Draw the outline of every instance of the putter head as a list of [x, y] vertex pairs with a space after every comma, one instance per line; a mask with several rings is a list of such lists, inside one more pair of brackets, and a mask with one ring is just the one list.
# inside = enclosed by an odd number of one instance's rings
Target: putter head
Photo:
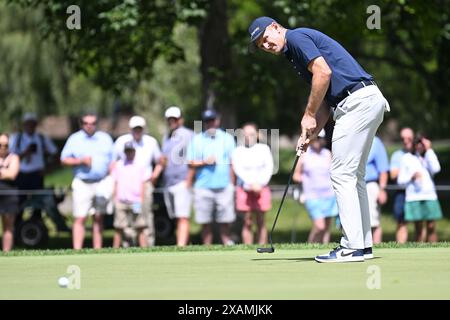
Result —
[[260, 253], [274, 253], [275, 249], [272, 247], [268, 248], [257, 248], [257, 252]]

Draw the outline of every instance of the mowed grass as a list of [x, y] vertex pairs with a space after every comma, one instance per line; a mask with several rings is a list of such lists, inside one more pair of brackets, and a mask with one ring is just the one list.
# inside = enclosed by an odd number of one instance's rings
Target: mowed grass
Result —
[[[312, 259], [316, 255], [328, 251], [330, 246], [296, 245], [280, 245], [274, 254], [257, 254], [254, 247], [242, 246], [227, 248], [217, 246], [210, 248], [194, 246], [181, 250], [165, 247], [154, 250], [149, 249], [89, 251], [81, 253], [70, 251], [39, 252], [35, 251], [18, 252], [0, 257], [0, 299], [211, 299], [215, 300], [240, 299], [450, 299], [450, 243], [443, 243], [432, 246], [398, 246], [394, 244], [384, 245], [375, 250], [375, 259], [357, 263], [333, 264], [318, 264]], [[69, 265], [77, 265], [80, 269], [81, 289], [60, 288], [57, 283], [58, 278], [65, 275]], [[377, 289], [377, 278], [380, 285]]]
[[[273, 239], [275, 243], [303, 243], [307, 241], [309, 233], [312, 223], [305, 210], [304, 206], [291, 198], [287, 198], [284, 204], [275, 228]], [[71, 233], [57, 233], [54, 224], [46, 218], [45, 221], [49, 230], [50, 238], [48, 242], [40, 247], [43, 249], [64, 249], [72, 247]], [[445, 217], [437, 222], [438, 237], [440, 241], [450, 241], [450, 226], [449, 211], [450, 196], [445, 199], [441, 198], [441, 202], [444, 212]], [[383, 241], [395, 241], [396, 223], [391, 212], [387, 211], [383, 211], [381, 222], [383, 229]], [[196, 224], [193, 217], [191, 217], [191, 244], [201, 244], [201, 229], [200, 225]], [[279, 199], [273, 199], [272, 209], [267, 213], [266, 224], [269, 230], [274, 220], [280, 201]], [[242, 217], [238, 213], [236, 223], [233, 224], [232, 229], [233, 236], [238, 244], [240, 241], [240, 235], [242, 224]], [[104, 247], [112, 246], [113, 229], [108, 229], [104, 231]], [[168, 245], [175, 244], [175, 235], [166, 239], [157, 237], [156, 241], [157, 245]], [[341, 232], [336, 228], [333, 221], [331, 241], [338, 242], [341, 236]], [[92, 246], [90, 227], [91, 221], [88, 221], [85, 245], [88, 248]], [[411, 222], [408, 226], [409, 232], [409, 240], [414, 241], [414, 226]], [[220, 239], [217, 233], [215, 235], [215, 242], [220, 244]], [[17, 250], [27, 249], [19, 245], [14, 248]], [[112, 218], [108, 217], [110, 226], [112, 223]], [[390, 203], [383, 208], [390, 209]], [[69, 226], [73, 222], [69, 219]]]
[[[311, 222], [302, 205], [291, 199], [287, 199], [277, 224], [274, 235], [276, 250], [274, 254], [256, 254], [256, 246], [206, 247], [196, 245], [181, 249], [173, 247], [138, 248], [115, 250], [110, 248], [97, 251], [87, 249], [81, 252], [57, 249], [71, 248], [70, 234], [57, 234], [52, 224], [46, 219], [51, 238], [45, 246], [54, 250], [22, 250], [19, 246], [10, 254], [0, 254], [0, 299], [216, 299], [444, 299], [450, 299], [450, 243], [446, 242], [430, 245], [414, 244], [400, 245], [389, 243], [378, 246], [375, 251], [376, 258], [362, 263], [340, 264], [318, 264], [312, 259], [315, 255], [327, 252], [333, 246], [298, 244], [306, 241]], [[65, 276], [69, 265], [77, 265], [81, 271], [81, 288], [77, 290], [58, 288], [58, 277]], [[438, 222], [439, 240], [450, 241], [449, 194], [442, 194], [440, 198], [446, 217]], [[383, 209], [382, 224], [384, 231], [384, 241], [394, 241], [396, 224], [389, 210], [393, 207], [390, 202]], [[51, 181], [51, 185], [64, 186], [70, 182], [71, 174], [63, 174]], [[192, 243], [200, 244], [200, 226], [192, 222], [191, 235]], [[267, 215], [267, 226], [271, 227], [280, 200], [274, 199], [272, 209]], [[112, 230], [106, 230], [105, 235], [105, 246], [111, 246]], [[332, 241], [338, 241], [341, 233], [333, 226]], [[157, 240], [158, 244], [173, 243], [174, 239]], [[90, 234], [88, 229], [85, 246], [91, 247]], [[238, 222], [233, 229], [235, 235], [239, 235], [240, 228]], [[413, 240], [413, 226], [409, 225], [410, 239]], [[379, 275], [380, 288], [373, 288]], [[293, 242], [295, 244], [279, 244]]]

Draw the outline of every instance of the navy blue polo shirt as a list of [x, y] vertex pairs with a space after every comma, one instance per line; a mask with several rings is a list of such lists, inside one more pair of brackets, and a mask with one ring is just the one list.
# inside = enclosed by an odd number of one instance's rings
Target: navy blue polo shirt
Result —
[[308, 64], [314, 59], [320, 56], [324, 58], [332, 71], [331, 82], [326, 94], [325, 99], [330, 106], [334, 106], [342, 99], [345, 92], [362, 80], [373, 80], [373, 77], [364, 70], [358, 63], [339, 43], [328, 36], [316, 30], [308, 28], [298, 28], [286, 31], [286, 44], [284, 48], [284, 53], [286, 57], [294, 66], [298, 73], [307, 83], [311, 84], [312, 78], [312, 74], [307, 68]]

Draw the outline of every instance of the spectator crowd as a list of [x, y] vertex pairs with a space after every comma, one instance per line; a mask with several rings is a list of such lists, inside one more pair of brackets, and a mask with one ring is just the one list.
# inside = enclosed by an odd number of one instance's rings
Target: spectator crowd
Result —
[[[114, 231], [113, 246], [117, 248], [127, 244], [133, 238], [140, 247], [155, 245], [155, 231], [153, 207], [154, 189], [160, 179], [169, 218], [176, 220], [176, 242], [179, 247], [189, 244], [191, 211], [195, 212], [195, 222], [201, 225], [202, 244], [213, 244], [213, 222], [217, 222], [221, 243], [231, 246], [237, 240], [231, 236], [230, 229], [238, 214], [242, 217], [241, 239], [244, 244], [267, 243], [266, 212], [271, 209], [272, 197], [269, 185], [274, 170], [274, 163], [270, 147], [259, 138], [257, 124], [246, 123], [232, 135], [220, 128], [220, 115], [212, 109], [202, 112], [203, 131], [196, 133], [184, 126], [184, 121], [180, 107], [172, 106], [165, 111], [167, 130], [160, 147], [157, 140], [146, 132], [147, 122], [142, 116], [132, 116], [129, 121], [129, 132], [114, 141], [108, 133], [98, 130], [98, 115], [87, 112], [80, 117], [80, 130], [69, 136], [60, 154], [60, 163], [73, 169], [72, 191], [73, 205], [72, 243], [75, 250], [83, 248], [86, 230], [86, 220], [92, 219], [92, 247], [100, 249], [103, 245], [104, 215], [114, 213]], [[415, 136], [411, 128], [403, 128], [400, 133], [403, 148], [395, 151], [389, 161], [382, 139], [375, 137], [368, 157], [365, 180], [368, 196], [368, 206], [374, 243], [381, 243], [383, 234], [380, 208], [388, 201], [386, 189], [389, 179], [400, 186], [393, 197], [393, 212], [397, 223], [396, 240], [401, 244], [408, 240], [407, 223], [414, 222], [416, 241], [437, 241], [436, 220], [443, 217], [432, 177], [441, 170], [430, 140], [421, 135]], [[14, 229], [22, 220], [23, 204], [26, 200], [26, 192], [44, 189], [44, 178], [47, 167], [59, 152], [53, 142], [46, 136], [36, 131], [38, 120], [36, 114], [25, 114], [21, 131], [10, 136], [5, 133], [0, 134], [0, 212], [3, 229], [2, 243], [4, 252], [11, 250], [14, 242]], [[333, 218], [339, 228], [338, 210], [330, 176], [332, 153], [326, 147], [325, 132], [322, 131], [302, 156], [292, 178], [302, 187], [300, 201], [305, 207], [313, 223], [307, 242], [329, 243]], [[71, 231], [48, 197], [37, 197], [59, 231]], [[40, 217], [41, 212], [36, 208], [31, 215]]]

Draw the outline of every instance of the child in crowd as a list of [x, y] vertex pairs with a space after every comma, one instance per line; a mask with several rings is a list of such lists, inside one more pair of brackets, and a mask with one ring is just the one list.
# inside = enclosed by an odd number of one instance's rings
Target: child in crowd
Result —
[[114, 227], [116, 231], [114, 236], [113, 245], [114, 249], [120, 247], [124, 231], [127, 227], [131, 227], [136, 230], [138, 242], [140, 247], [148, 247], [148, 242], [145, 233], [145, 229], [149, 227], [145, 216], [142, 211], [142, 205], [144, 200], [145, 190], [145, 183], [150, 178], [148, 170], [134, 161], [136, 151], [132, 142], [126, 142], [124, 148], [126, 159], [118, 161], [113, 169], [112, 174], [115, 184], [114, 191], [115, 209]]

